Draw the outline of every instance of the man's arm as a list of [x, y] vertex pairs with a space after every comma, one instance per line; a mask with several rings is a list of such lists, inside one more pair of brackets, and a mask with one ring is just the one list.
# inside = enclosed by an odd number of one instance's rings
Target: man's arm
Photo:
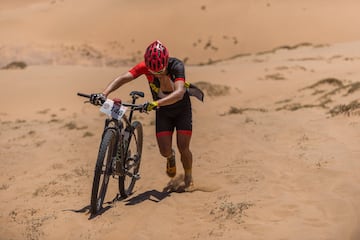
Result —
[[129, 72], [127, 72], [123, 74], [114, 79], [113, 81], [109, 83], [107, 87], [106, 87], [102, 93], [107, 97], [110, 93], [114, 91], [126, 83], [127, 83], [133, 80], [134, 79], [133, 75]]
[[165, 97], [157, 101], [159, 107], [163, 106], [170, 105], [177, 102], [183, 98], [185, 91], [186, 93], [185, 82], [183, 81], [176, 81], [175, 84], [175, 89], [172, 93]]

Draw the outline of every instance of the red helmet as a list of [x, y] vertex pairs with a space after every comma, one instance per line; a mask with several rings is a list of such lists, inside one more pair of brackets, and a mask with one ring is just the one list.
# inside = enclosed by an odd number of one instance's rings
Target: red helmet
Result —
[[169, 54], [167, 48], [158, 40], [156, 40], [156, 41], [150, 44], [146, 50], [145, 55], [144, 53], [144, 58], [146, 66], [149, 70], [155, 72], [159, 72], [164, 69], [167, 65], [168, 64]]

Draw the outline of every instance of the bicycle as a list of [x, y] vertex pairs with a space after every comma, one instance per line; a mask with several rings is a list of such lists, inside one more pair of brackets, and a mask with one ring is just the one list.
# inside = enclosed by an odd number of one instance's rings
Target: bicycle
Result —
[[[102, 101], [100, 111], [108, 115], [105, 124], [99, 148], [94, 174], [91, 197], [90, 210], [92, 215], [99, 213], [102, 209], [108, 186], [111, 175], [114, 179], [118, 178], [118, 191], [116, 199], [123, 198], [127, 198], [132, 192], [136, 181], [140, 179], [140, 175], [139, 171], [142, 154], [143, 140], [143, 130], [141, 122], [137, 121], [132, 121], [134, 111], [146, 112], [141, 105], [134, 104], [139, 97], [144, 97], [144, 93], [139, 91], [133, 91], [129, 94], [132, 98], [132, 103], [123, 103], [118, 99], [107, 99]], [[90, 99], [90, 95], [81, 93], [76, 95]], [[129, 116], [124, 115], [128, 108], [130, 108]]]

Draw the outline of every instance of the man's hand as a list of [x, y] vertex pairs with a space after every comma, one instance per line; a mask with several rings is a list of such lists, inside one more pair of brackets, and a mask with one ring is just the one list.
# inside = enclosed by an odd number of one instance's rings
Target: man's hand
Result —
[[158, 102], [156, 101], [152, 101], [154, 102], [147, 102], [143, 104], [143, 107], [144, 111], [150, 111], [156, 109], [158, 106]]
[[90, 102], [95, 105], [102, 105], [106, 100], [106, 96], [102, 93], [97, 93], [95, 94], [91, 94], [90, 97]]

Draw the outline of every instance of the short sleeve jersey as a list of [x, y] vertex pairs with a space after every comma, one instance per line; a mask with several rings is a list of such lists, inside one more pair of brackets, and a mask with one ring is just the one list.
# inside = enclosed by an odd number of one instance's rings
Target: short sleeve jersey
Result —
[[[152, 96], [155, 101], [159, 99], [158, 94], [158, 93], [160, 89], [160, 82], [158, 78], [148, 70], [146, 66], [144, 61], [142, 61], [135, 66], [131, 69], [129, 71], [135, 79], [144, 74], [145, 74], [149, 84], [152, 95]], [[169, 60], [167, 68], [167, 73], [171, 81], [175, 82], [178, 81], [185, 81], [185, 74], [184, 65], [182, 61], [176, 58], [169, 58]]]

